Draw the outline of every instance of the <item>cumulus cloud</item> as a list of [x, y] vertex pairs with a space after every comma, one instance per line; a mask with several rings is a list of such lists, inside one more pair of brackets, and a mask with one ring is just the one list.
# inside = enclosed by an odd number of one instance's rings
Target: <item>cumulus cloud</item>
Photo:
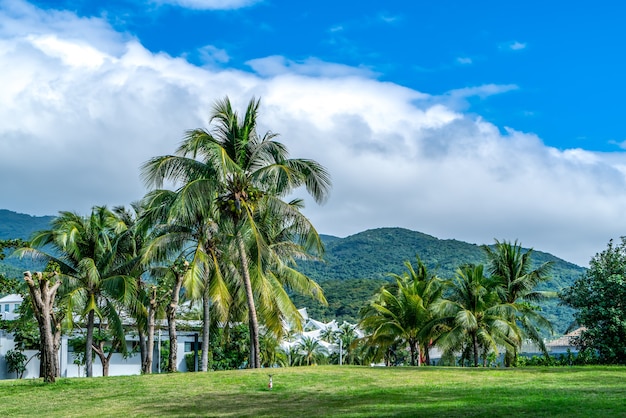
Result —
[[196, 67], [182, 59], [149, 52], [137, 40], [120, 35], [100, 19], [82, 19], [67, 13], [45, 12], [19, 2], [11, 2], [12, 8], [4, 8], [0, 33], [0, 161], [0, 207], [36, 215], [55, 214], [61, 209], [87, 213], [93, 205], [127, 205], [146, 193], [139, 176], [139, 166], [153, 156], [173, 153], [186, 129], [205, 127], [213, 101], [226, 95], [241, 109], [253, 95], [262, 98], [260, 130], [278, 131], [293, 156], [317, 159], [331, 171], [334, 186], [330, 200], [321, 208], [308, 199], [305, 212], [322, 233], [343, 236], [379, 226], [401, 226], [445, 238], [453, 238], [481, 244], [498, 239], [519, 239], [522, 243], [584, 265], [626, 226], [626, 157], [624, 153], [595, 153], [580, 149], [561, 150], [548, 147], [537, 136], [510, 128], [504, 129], [460, 110], [448, 102], [474, 96], [482, 97], [514, 90], [515, 86], [489, 85], [458, 89], [438, 98], [389, 82], [379, 82], [370, 72], [312, 59], [297, 63], [283, 57], [268, 57], [250, 61], [253, 72]]

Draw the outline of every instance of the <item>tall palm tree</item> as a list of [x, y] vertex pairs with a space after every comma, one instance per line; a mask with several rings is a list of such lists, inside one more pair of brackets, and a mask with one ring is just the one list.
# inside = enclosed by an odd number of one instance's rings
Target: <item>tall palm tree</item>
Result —
[[443, 287], [443, 281], [435, 275], [430, 275], [421, 260], [417, 257], [417, 271], [407, 260], [405, 264], [407, 271], [402, 275], [391, 274], [395, 279], [395, 285], [383, 288], [372, 303], [364, 309], [360, 325], [364, 329], [370, 333], [369, 339], [372, 343], [383, 342], [390, 345], [401, 340], [409, 346], [411, 366], [421, 365], [422, 353], [428, 358], [426, 354], [436, 326], [431, 306], [439, 300]]
[[[111, 331], [115, 338], [124, 341], [124, 331], [119, 313], [121, 306], [131, 306], [137, 289], [135, 278], [124, 273], [125, 261], [120, 255], [116, 245], [119, 235], [126, 227], [107, 207], [94, 207], [90, 216], [84, 217], [72, 212], [63, 212], [51, 222], [51, 229], [37, 232], [31, 240], [32, 254], [58, 264], [61, 271], [61, 279], [63, 283], [61, 290], [67, 311], [66, 319], [72, 320], [74, 308], [78, 308], [80, 313], [86, 320], [86, 338], [85, 351], [86, 373], [87, 377], [93, 376], [93, 351], [95, 320], [97, 316], [100, 321], [106, 320]], [[59, 257], [43, 252], [44, 248], [52, 248]]]
[[[510, 318], [510, 322], [515, 322], [520, 326], [526, 337], [532, 340], [541, 348], [545, 355], [548, 354], [539, 329], [545, 329], [552, 331], [552, 324], [535, 309], [537, 302], [556, 297], [556, 292], [542, 291], [536, 289], [540, 284], [550, 280], [550, 272], [553, 262], [545, 262], [533, 270], [532, 258], [533, 250], [524, 251], [521, 245], [517, 241], [513, 243], [506, 241], [500, 243], [497, 239], [493, 248], [487, 245], [482, 246], [488, 258], [488, 271], [491, 277], [497, 280], [499, 286], [498, 290], [503, 303], [515, 304], [518, 314], [516, 318]], [[521, 347], [521, 339], [519, 345], [506, 350], [505, 363], [507, 367], [515, 364], [517, 356], [517, 349]]]
[[[213, 126], [211, 130], [199, 129], [188, 131], [175, 156], [158, 157], [148, 162], [144, 167], [144, 174], [148, 182], [158, 185], [166, 179], [187, 183], [201, 179], [211, 183], [218, 202], [221, 223], [229, 223], [235, 242], [235, 248], [237, 252], [239, 273], [246, 296], [250, 329], [251, 344], [250, 367], [255, 368], [260, 367], [259, 352], [259, 324], [252, 277], [263, 278], [267, 264], [262, 260], [269, 253], [269, 243], [265, 242], [257, 220], [260, 205], [271, 211], [293, 211], [294, 205], [285, 205], [282, 199], [298, 187], [304, 186], [317, 202], [322, 202], [326, 199], [330, 186], [329, 175], [323, 167], [313, 160], [288, 158], [287, 148], [275, 140], [276, 134], [270, 132], [260, 135], [257, 131], [257, 118], [260, 101], [252, 98], [242, 118], [233, 110], [229, 99], [225, 98], [215, 103], [210, 121]], [[318, 234], [309, 231], [307, 240]], [[204, 199], [214, 196], [202, 194]], [[256, 248], [252, 254], [249, 248]], [[201, 195], [195, 195], [199, 201]]]
[[458, 350], [464, 347], [470, 348], [473, 358], [473, 366], [478, 366], [480, 353], [492, 350], [497, 353], [499, 346], [512, 347], [520, 341], [519, 329], [509, 320], [516, 311], [514, 305], [502, 303], [496, 289], [497, 283], [484, 276], [484, 265], [465, 265], [457, 270], [456, 276], [450, 284], [447, 298], [441, 299], [434, 304], [434, 312], [440, 317], [439, 322], [445, 324], [446, 328], [438, 339], [438, 344], [448, 352]]
[[[166, 309], [169, 327], [170, 341], [170, 371], [175, 371], [176, 341], [176, 314], [182, 287], [189, 299], [202, 300], [203, 322], [201, 370], [207, 372], [209, 346], [210, 314], [211, 301], [218, 320], [224, 320], [230, 300], [230, 295], [222, 274], [222, 258], [217, 235], [218, 229], [214, 216], [210, 189], [212, 180], [201, 177], [184, 183], [177, 191], [158, 189], [147, 194], [143, 202], [145, 208], [140, 222], [152, 228], [152, 236], [143, 253], [143, 263], [153, 263], [151, 270], [154, 275], [161, 278], [159, 283], [164, 284], [170, 276], [170, 299]], [[193, 161], [184, 159], [176, 163], [194, 165]], [[169, 262], [173, 258], [179, 260], [178, 264]], [[147, 171], [153, 167], [146, 166]]]

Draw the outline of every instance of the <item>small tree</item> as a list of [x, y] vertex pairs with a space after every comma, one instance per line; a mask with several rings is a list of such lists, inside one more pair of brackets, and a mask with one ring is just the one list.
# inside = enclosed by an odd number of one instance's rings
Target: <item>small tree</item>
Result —
[[610, 364], [626, 364], [626, 237], [622, 237], [620, 243], [615, 244], [611, 239], [606, 250], [595, 255], [590, 262], [590, 269], [570, 287], [561, 294], [562, 300], [568, 305], [578, 310], [575, 314], [575, 318], [578, 323], [586, 328], [577, 340], [577, 344], [581, 349], [596, 350], [600, 358], [600, 362]]
[[18, 350], [9, 350], [5, 356], [5, 360], [7, 364], [7, 369], [9, 373], [16, 372], [16, 379], [21, 379], [26, 369], [27, 360], [27, 356]]

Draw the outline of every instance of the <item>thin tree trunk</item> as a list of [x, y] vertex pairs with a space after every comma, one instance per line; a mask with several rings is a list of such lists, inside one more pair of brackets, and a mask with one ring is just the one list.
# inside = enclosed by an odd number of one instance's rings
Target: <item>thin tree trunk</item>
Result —
[[208, 288], [204, 291], [202, 300], [203, 308], [203, 324], [202, 333], [201, 364], [200, 370], [204, 372], [208, 371], [208, 356], [210, 348], [210, 299], [208, 293]]
[[137, 330], [139, 341], [140, 352], [141, 366], [141, 373], [144, 374], [146, 373], [145, 369], [147, 362], [147, 348], [146, 335], [143, 327], [138, 320], [137, 324]]
[[247, 256], [243, 240], [240, 234], [238, 234], [237, 239], [239, 247], [242, 271], [248, 306], [249, 315], [250, 337], [251, 350], [250, 353], [250, 368], [260, 368], [260, 360], [259, 331], [258, 320], [254, 300]]
[[177, 372], [177, 345], [176, 322], [176, 311], [178, 306], [181, 287], [182, 287], [182, 282], [184, 277], [183, 274], [176, 274], [176, 282], [171, 297], [171, 301], [167, 308], [168, 329], [169, 335], [170, 346], [168, 372]]
[[479, 355], [478, 350], [478, 342], [476, 333], [473, 333], [472, 336], [473, 347], [474, 367], [478, 367], [478, 360]]
[[104, 341], [100, 341], [97, 347], [92, 347], [98, 357], [100, 358], [102, 366], [102, 376], [109, 376], [110, 364], [111, 359], [116, 349], [119, 345], [119, 341], [113, 343], [110, 350], [108, 354], [105, 355], [104, 346]]
[[414, 341], [410, 339], [408, 341], [409, 345], [410, 355], [410, 364], [411, 366], [415, 366], [416, 350], [415, 345], [416, 345]]
[[145, 362], [142, 369], [144, 374], [151, 374], [153, 366], [154, 341], [155, 323], [156, 312], [157, 308], [156, 297], [156, 287], [152, 287], [152, 293], [150, 297], [150, 304], [148, 310], [148, 332], [146, 344], [146, 355]]
[[88, 312], [87, 326], [87, 330], [85, 346], [85, 361], [86, 377], [93, 377], [93, 346], [94, 320], [95, 313], [93, 309]]

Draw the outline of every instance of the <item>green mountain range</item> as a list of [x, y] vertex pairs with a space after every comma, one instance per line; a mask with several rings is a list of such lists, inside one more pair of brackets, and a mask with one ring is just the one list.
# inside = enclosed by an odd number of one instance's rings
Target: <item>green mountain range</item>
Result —
[[[321, 284], [325, 291], [329, 306], [325, 307], [306, 298], [293, 296], [297, 306], [306, 306], [310, 316], [324, 320], [332, 319], [354, 321], [358, 318], [358, 311], [381, 286], [390, 280], [389, 273], [402, 274], [405, 270], [404, 261], [411, 261], [414, 265], [418, 255], [430, 270], [443, 278], [452, 278], [457, 268], [466, 263], [486, 263], [484, 251], [480, 246], [456, 240], [444, 240], [418, 232], [400, 228], [379, 228], [365, 231], [345, 238], [322, 236], [326, 249], [323, 261], [308, 261], [299, 263], [300, 269]], [[584, 268], [560, 259], [548, 253], [534, 250], [532, 259], [535, 266], [551, 261], [553, 265], [551, 279], [539, 289], [558, 291], [571, 285], [585, 270]], [[544, 316], [551, 320], [557, 333], [563, 333], [573, 321], [572, 310], [559, 304], [558, 299], [541, 304]]]
[[[400, 274], [405, 271], [404, 261], [415, 262], [418, 255], [431, 271], [444, 278], [451, 278], [459, 266], [468, 263], [486, 263], [484, 251], [477, 245], [455, 240], [444, 240], [418, 232], [400, 228], [380, 228], [366, 231], [343, 238], [326, 235], [322, 236], [326, 250], [322, 261], [301, 261], [298, 268], [322, 285], [329, 304], [327, 307], [297, 295], [292, 296], [298, 307], [307, 307], [309, 315], [314, 318], [327, 321], [332, 320], [357, 322], [358, 312], [381, 286], [389, 281], [389, 273]], [[53, 216], [36, 217], [0, 209], [0, 239], [27, 238], [35, 231], [48, 228]], [[558, 258], [550, 254], [535, 250], [532, 259], [536, 265], [549, 261], [553, 261], [552, 280], [544, 285], [542, 290], [560, 290], [572, 284], [586, 269]], [[572, 310], [559, 304], [558, 300], [543, 303], [541, 307], [545, 316], [552, 321], [558, 334], [564, 332], [573, 319]], [[21, 271], [33, 268], [28, 261], [9, 258], [0, 263], [0, 272], [8, 277], [21, 277]]]

